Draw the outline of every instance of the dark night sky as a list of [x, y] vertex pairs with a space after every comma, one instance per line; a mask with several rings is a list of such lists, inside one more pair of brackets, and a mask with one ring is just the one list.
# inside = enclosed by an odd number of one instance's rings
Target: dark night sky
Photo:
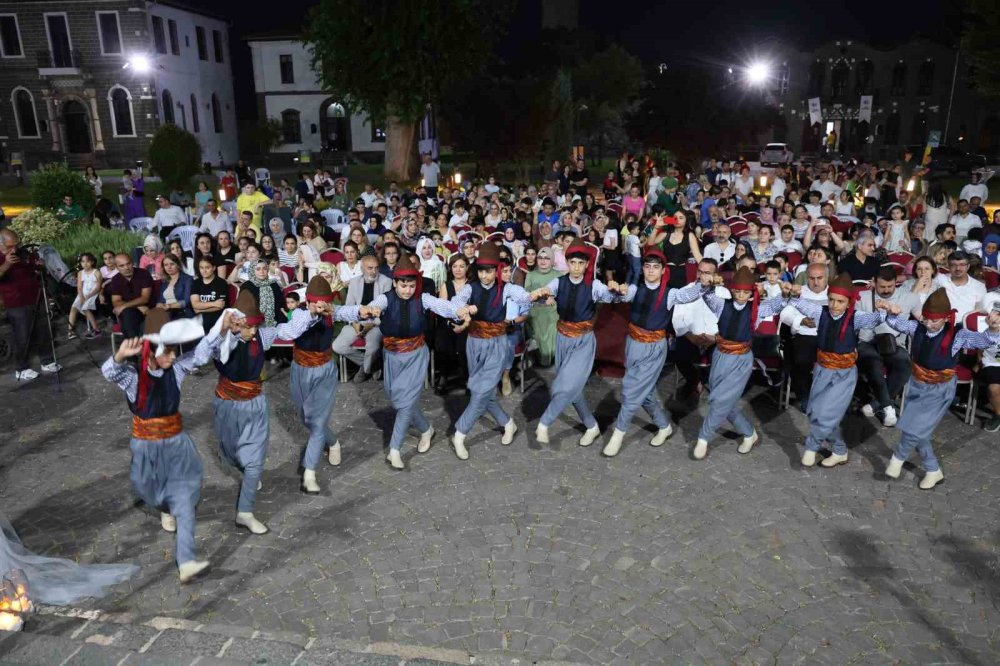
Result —
[[[791, 40], [802, 48], [836, 39], [856, 39], [877, 46], [891, 46], [921, 34], [940, 38], [942, 25], [953, 13], [954, 0], [922, 3], [908, 8], [905, 4], [867, 0], [825, 1], [716, 0], [676, 2], [661, 0], [623, 5], [595, 0], [580, 0], [580, 26], [606, 40], [617, 41], [651, 66], [660, 63], [727, 63], [749, 58], [761, 41], [779, 38]], [[232, 21], [231, 38], [238, 105], [243, 116], [255, 114], [249, 51], [242, 37], [253, 32], [300, 28], [307, 10], [315, 0], [188, 0], [186, 4], [203, 7]], [[539, 28], [540, 0], [520, 0], [513, 21], [514, 26], [505, 42], [507, 48], [517, 48], [514, 35], [528, 37]]]

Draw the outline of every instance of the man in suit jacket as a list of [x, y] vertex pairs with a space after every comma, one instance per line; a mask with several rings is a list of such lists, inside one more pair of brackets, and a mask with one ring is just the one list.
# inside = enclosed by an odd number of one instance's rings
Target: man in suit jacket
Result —
[[[374, 364], [381, 350], [382, 338], [378, 318], [347, 325], [342, 329], [333, 343], [333, 351], [360, 367], [354, 378], [355, 383], [364, 382], [371, 376]], [[345, 305], [368, 305], [375, 297], [385, 293], [393, 288], [393, 280], [379, 273], [379, 262], [375, 256], [366, 256], [361, 259], [362, 275], [354, 278], [349, 282]], [[353, 346], [357, 338], [364, 338], [365, 344], [363, 348]]]

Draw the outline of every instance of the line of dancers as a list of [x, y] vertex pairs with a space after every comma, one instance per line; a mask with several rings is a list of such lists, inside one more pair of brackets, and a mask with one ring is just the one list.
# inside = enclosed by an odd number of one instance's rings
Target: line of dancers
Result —
[[[657, 247], [648, 248], [642, 258], [642, 278], [637, 285], [604, 284], [593, 276], [594, 248], [576, 239], [566, 250], [569, 273], [532, 292], [502, 281], [501, 260], [494, 245], [484, 243], [475, 262], [478, 278], [447, 301], [421, 292], [421, 273], [405, 255], [394, 268], [393, 289], [364, 306], [333, 307], [331, 286], [318, 275], [307, 284], [304, 304], [284, 324], [266, 328], [256, 300], [245, 290], [204, 337], [199, 319], [168, 321], [160, 310], [149, 311], [143, 338], [126, 340], [101, 369], [105, 377], [123, 389], [132, 415], [131, 478], [135, 491], [148, 506], [160, 509], [162, 529], [176, 533], [176, 559], [181, 583], [191, 581], [208, 569], [210, 563], [195, 556], [195, 511], [202, 485], [202, 464], [192, 439], [184, 432], [179, 406], [182, 381], [193, 369], [212, 361], [219, 373], [214, 399], [215, 431], [222, 459], [243, 473], [234, 523], [258, 535], [269, 530], [253, 513], [269, 440], [268, 406], [260, 378], [266, 350], [277, 340], [293, 341], [290, 393], [309, 435], [302, 462], [301, 491], [311, 494], [322, 492], [315, 473], [326, 448], [329, 464], [340, 465], [341, 443], [329, 423], [339, 382], [332, 350], [334, 320], [348, 322], [377, 318], [384, 337], [384, 389], [396, 412], [387, 460], [394, 469], [404, 469], [400, 450], [411, 429], [418, 435], [418, 453], [429, 451], [435, 432], [418, 406], [430, 358], [424, 339], [425, 311], [468, 323], [469, 404], [456, 423], [451, 443], [458, 459], [469, 459], [465, 440], [487, 411], [503, 430], [501, 445], [511, 445], [518, 427], [497, 400], [497, 388], [512, 353], [506, 337], [507, 303], [527, 308], [540, 299], [554, 298], [559, 316], [555, 376], [550, 388], [550, 401], [534, 432], [538, 442], [549, 442], [549, 427], [571, 404], [585, 429], [579, 445], [590, 445], [602, 435], [584, 393], [592, 368], [596, 347], [593, 322], [597, 303], [630, 303], [620, 412], [602, 454], [618, 456], [634, 414], [642, 407], [658, 430], [649, 443], [659, 448], [672, 434], [671, 423], [655, 388], [667, 357], [667, 336], [674, 306], [702, 299], [719, 321], [710, 374], [708, 410], [691, 455], [699, 461], [708, 455], [710, 442], [726, 421], [740, 437], [738, 453], [749, 454], [761, 437], [741, 409], [741, 399], [752, 371], [751, 340], [758, 325], [790, 305], [818, 323], [818, 354], [808, 406], [809, 430], [801, 465], [832, 467], [848, 462], [848, 449], [839, 431], [857, 380], [857, 331], [886, 323], [912, 338], [913, 377], [907, 390], [907, 407], [898, 424], [902, 434], [885, 473], [895, 479], [915, 448], [926, 471], [918, 486], [928, 490], [944, 479], [930, 439], [955, 395], [955, 366], [961, 349], [983, 349], [1000, 342], [1000, 311], [990, 312], [987, 331], [973, 332], [956, 325], [946, 292], [940, 288], [924, 304], [922, 322], [910, 321], [895, 304], [877, 300], [875, 313], [855, 312], [853, 283], [845, 273], [831, 282], [827, 306], [799, 298], [800, 287], [784, 283], [781, 295], [766, 299], [753, 271], [741, 267], [729, 285], [730, 299], [715, 295], [722, 276], [707, 285], [697, 282], [680, 289], [669, 288], [665, 255]], [[176, 345], [201, 339], [195, 350], [178, 356]], [[833, 452], [820, 461], [823, 447]]]

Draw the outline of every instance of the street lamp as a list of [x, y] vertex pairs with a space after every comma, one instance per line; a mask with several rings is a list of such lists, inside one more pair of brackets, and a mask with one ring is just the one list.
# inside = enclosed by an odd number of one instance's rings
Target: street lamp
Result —
[[122, 69], [129, 68], [139, 74], [144, 74], [149, 73], [152, 69], [152, 64], [150, 60], [146, 55], [140, 54], [135, 54], [128, 59]]
[[767, 64], [762, 62], [756, 62], [758, 63], [753, 63], [746, 69], [746, 78], [748, 82], [753, 85], [759, 85], [764, 83], [769, 77], [769, 68]]

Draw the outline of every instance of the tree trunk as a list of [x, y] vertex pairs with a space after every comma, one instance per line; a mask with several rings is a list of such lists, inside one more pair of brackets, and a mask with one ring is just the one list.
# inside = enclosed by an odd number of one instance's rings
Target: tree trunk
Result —
[[418, 163], [416, 147], [416, 122], [403, 122], [399, 117], [390, 115], [387, 120], [385, 150], [384, 174], [387, 181], [396, 180], [401, 182], [412, 182], [417, 178], [418, 168]]

